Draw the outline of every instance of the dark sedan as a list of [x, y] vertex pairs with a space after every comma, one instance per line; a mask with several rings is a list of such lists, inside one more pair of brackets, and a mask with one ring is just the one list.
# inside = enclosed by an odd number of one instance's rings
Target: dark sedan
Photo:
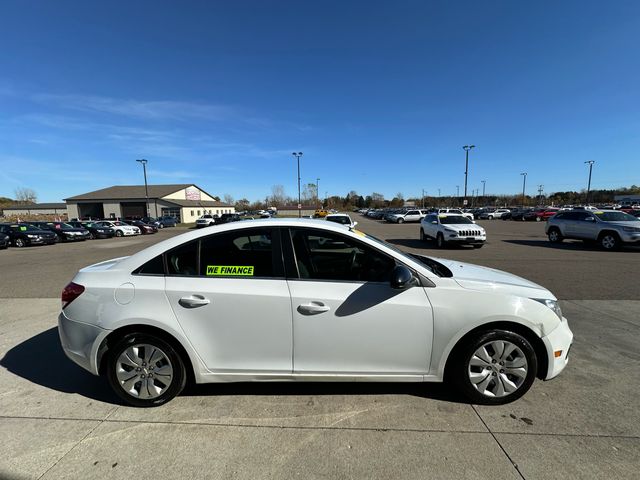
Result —
[[0, 234], [4, 234], [9, 236], [11, 244], [19, 248], [31, 245], [35, 245], [54, 244], [56, 241], [56, 235], [50, 231], [41, 229], [33, 225], [20, 223], [21, 224], [0, 224]]
[[88, 222], [73, 221], [71, 222], [66, 222], [70, 225], [75, 228], [83, 228], [89, 231], [90, 239], [111, 238], [115, 236], [115, 231], [108, 227], [104, 227], [100, 226], [93, 222], [87, 221]]
[[54, 233], [59, 241], [65, 242], [72, 241], [83, 241], [91, 238], [88, 230], [84, 228], [75, 228], [64, 222], [30, 222], [35, 226], [44, 230], [48, 230]]
[[127, 221], [128, 224], [131, 225], [138, 227], [143, 235], [157, 233], [159, 228], [155, 225], [146, 223], [142, 221], [138, 220], [133, 220], [131, 221]]

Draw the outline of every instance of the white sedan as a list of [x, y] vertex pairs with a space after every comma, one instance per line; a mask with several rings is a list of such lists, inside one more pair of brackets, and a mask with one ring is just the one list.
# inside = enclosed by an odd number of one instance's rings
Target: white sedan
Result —
[[133, 406], [158, 406], [182, 392], [188, 377], [197, 383], [252, 381], [323, 381], [452, 382], [472, 403], [503, 404], [521, 397], [537, 378], [552, 379], [566, 367], [573, 335], [555, 297], [547, 289], [509, 273], [448, 260], [406, 254], [388, 244], [355, 229], [322, 220], [274, 219], [224, 224], [215, 230], [205, 229], [173, 237], [130, 256], [103, 262], [81, 269], [63, 292], [58, 334], [67, 357], [95, 375], [104, 374], [117, 395]]
[[139, 235], [142, 233], [139, 228], [120, 221], [101, 221], [96, 223], [97, 226], [108, 228], [112, 228], [115, 232], [116, 237]]

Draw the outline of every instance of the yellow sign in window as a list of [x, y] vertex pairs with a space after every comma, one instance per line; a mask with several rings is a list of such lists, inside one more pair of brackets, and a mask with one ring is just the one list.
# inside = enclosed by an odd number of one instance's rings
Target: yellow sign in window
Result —
[[254, 276], [254, 266], [233, 266], [211, 265], [207, 265], [206, 270], [206, 276]]

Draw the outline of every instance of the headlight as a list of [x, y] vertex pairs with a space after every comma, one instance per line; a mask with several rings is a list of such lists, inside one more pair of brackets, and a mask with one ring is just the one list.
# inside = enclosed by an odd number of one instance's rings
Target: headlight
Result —
[[33, 239], [39, 238], [39, 235], [29, 234], [27, 234], [27, 237], [30, 238], [35, 238]]
[[561, 321], [563, 317], [561, 309], [558, 302], [559, 301], [547, 299], [532, 299], [541, 303], [549, 308], [554, 311]]

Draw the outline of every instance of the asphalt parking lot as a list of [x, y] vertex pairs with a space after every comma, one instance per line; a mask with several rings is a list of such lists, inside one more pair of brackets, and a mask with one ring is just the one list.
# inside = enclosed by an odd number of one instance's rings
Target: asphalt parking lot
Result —
[[540, 283], [556, 294], [576, 336], [567, 370], [553, 382], [536, 382], [529, 393], [514, 403], [499, 407], [471, 406], [443, 385], [401, 384], [235, 384], [190, 386], [185, 393], [163, 407], [145, 410], [122, 406], [102, 379], [94, 377], [67, 360], [59, 347], [56, 325], [60, 291], [81, 266], [131, 253], [184, 230], [167, 228], [156, 235], [0, 251], [0, 452], [0, 479], [117, 478], [423, 478], [480, 479], [637, 478], [640, 467], [640, 411], [638, 407], [640, 356], [639, 248], [608, 252], [577, 242], [553, 246], [545, 240], [543, 223], [484, 221], [490, 241], [483, 249], [459, 248], [437, 250], [433, 244], [419, 242], [417, 224], [390, 225], [356, 216], [361, 229], [405, 249], [503, 269]]

